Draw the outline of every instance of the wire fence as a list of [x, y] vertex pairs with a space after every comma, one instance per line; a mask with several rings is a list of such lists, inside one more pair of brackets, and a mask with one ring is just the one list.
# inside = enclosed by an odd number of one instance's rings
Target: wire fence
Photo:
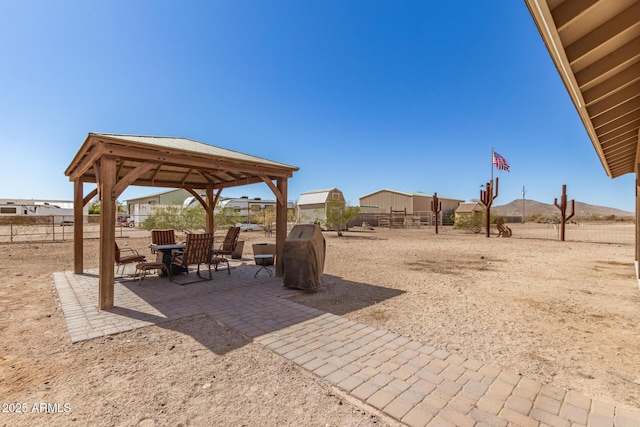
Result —
[[[74, 225], [71, 217], [51, 216], [41, 216], [25, 217], [21, 216], [9, 217], [2, 217], [0, 224], [0, 243], [46, 242], [73, 241]], [[93, 215], [83, 217], [83, 239], [98, 239], [100, 235], [99, 216]], [[131, 227], [118, 225], [116, 228], [116, 237], [141, 237], [149, 235], [149, 231]]]
[[[3, 217], [0, 226], [0, 243], [39, 242], [72, 241], [74, 226], [71, 221], [53, 217], [42, 217], [35, 221], [25, 221], [25, 217]], [[635, 226], [634, 222], [590, 221], [586, 222], [567, 224], [565, 230], [565, 241], [571, 241], [618, 244], [635, 244]], [[560, 240], [560, 224], [530, 223], [510, 223], [506, 224], [512, 231], [512, 238]], [[84, 216], [83, 234], [84, 239], [98, 239], [100, 235], [99, 216]], [[121, 238], [150, 236], [149, 231], [137, 227], [123, 226], [116, 226], [116, 237]], [[402, 228], [423, 232], [435, 233], [435, 226], [416, 222], [407, 224]], [[439, 225], [439, 234], [474, 234], [470, 231], [457, 229], [451, 226]], [[492, 225], [491, 234], [497, 236], [497, 228]], [[483, 228], [477, 235], [484, 236], [485, 232]], [[372, 224], [374, 228], [381, 227], [377, 224]]]
[[[607, 221], [597, 222], [588, 222], [565, 224], [565, 241], [619, 244], [635, 244], [635, 224], [631, 222], [615, 222]], [[560, 224], [530, 223], [508, 223], [507, 225], [512, 231], [512, 238], [519, 239], [527, 239], [560, 240], [561, 236]], [[477, 234], [468, 230], [458, 229], [452, 226], [439, 225], [437, 233], [445, 235], [459, 235], [463, 234], [470, 235], [476, 234], [480, 237], [484, 237], [486, 233], [483, 226]], [[421, 232], [435, 233], [435, 225], [430, 225], [406, 223], [403, 230], [412, 229]], [[498, 231], [496, 225], [491, 226], [491, 237], [498, 237]]]

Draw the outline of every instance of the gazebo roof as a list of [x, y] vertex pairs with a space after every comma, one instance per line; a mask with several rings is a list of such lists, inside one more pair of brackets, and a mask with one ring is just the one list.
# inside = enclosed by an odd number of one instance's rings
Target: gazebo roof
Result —
[[289, 178], [299, 168], [184, 138], [169, 137], [90, 133], [64, 174], [73, 181], [81, 177], [84, 182], [97, 182], [98, 167], [96, 162], [103, 156], [113, 156], [117, 163], [117, 180], [121, 179], [142, 166], [146, 170], [127, 185], [198, 189], [210, 186], [215, 189], [232, 187], [262, 182], [279, 178]]

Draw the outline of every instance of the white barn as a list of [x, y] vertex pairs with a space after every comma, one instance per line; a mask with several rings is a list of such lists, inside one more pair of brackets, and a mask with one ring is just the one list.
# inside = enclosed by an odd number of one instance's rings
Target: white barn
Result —
[[346, 206], [346, 202], [342, 192], [336, 188], [315, 190], [302, 193], [298, 201], [298, 223], [324, 223], [326, 219], [326, 213], [330, 203], [337, 201], [342, 210]]

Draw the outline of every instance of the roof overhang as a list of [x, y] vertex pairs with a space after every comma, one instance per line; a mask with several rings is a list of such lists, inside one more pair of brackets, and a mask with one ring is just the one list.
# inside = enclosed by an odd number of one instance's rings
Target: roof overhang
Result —
[[[297, 167], [275, 162], [261, 158], [183, 138], [123, 135], [90, 133], [65, 172], [71, 181], [97, 182], [100, 159], [105, 156], [110, 156], [116, 159], [118, 181], [128, 176], [136, 176], [127, 185], [174, 188], [197, 189], [210, 188], [217, 189], [252, 184], [282, 178], [291, 178]], [[135, 170], [136, 174], [129, 174]]]
[[640, 122], [640, 0], [525, 0], [533, 18], [607, 174], [612, 178], [636, 171]]

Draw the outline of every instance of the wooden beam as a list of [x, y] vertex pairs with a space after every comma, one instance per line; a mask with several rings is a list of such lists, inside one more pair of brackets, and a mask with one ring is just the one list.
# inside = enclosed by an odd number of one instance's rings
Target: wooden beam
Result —
[[596, 130], [608, 124], [615, 124], [615, 123], [632, 121], [639, 117], [640, 117], [640, 97], [639, 97], [632, 100], [596, 117], [592, 118], [592, 124]]
[[68, 174], [70, 181], [74, 181], [86, 173], [90, 169], [94, 166], [95, 162], [99, 159], [102, 153], [98, 152], [96, 147], [91, 147], [85, 155], [85, 157], [77, 164], [72, 166]]
[[231, 159], [215, 158], [199, 156], [195, 155], [191, 156], [177, 152], [175, 153], [159, 153], [152, 150], [132, 147], [127, 147], [119, 145], [108, 144], [104, 147], [110, 154], [122, 158], [127, 158], [137, 161], [144, 160], [160, 162], [169, 166], [174, 166], [184, 168], [197, 168], [212, 171], [227, 171], [244, 173], [261, 174], [284, 177], [291, 177], [293, 172], [299, 168], [291, 168], [279, 167], [275, 165], [259, 164], [251, 162], [244, 162]]
[[[640, 259], [640, 197], [639, 176], [640, 170], [638, 162], [636, 160], [636, 175], [635, 198], [635, 256], [636, 278], [640, 279], [639, 267]], [[640, 152], [640, 149], [637, 151]], [[639, 140], [640, 143], [640, 137]]]
[[630, 100], [640, 96], [640, 80], [628, 86], [623, 91], [619, 91], [587, 107], [587, 111], [590, 117], [596, 117]]
[[116, 201], [111, 196], [116, 183], [116, 159], [112, 156], [102, 156], [101, 161], [100, 182], [102, 189], [100, 193], [101, 208], [100, 221], [100, 249], [99, 272], [99, 296], [98, 306], [99, 310], [106, 310], [114, 307], [114, 275], [115, 253], [115, 231]]
[[281, 192], [277, 187], [272, 181], [269, 177], [264, 176], [260, 176], [260, 177], [269, 187], [272, 191], [276, 197], [276, 200], [281, 204], [287, 205], [287, 200], [283, 196]]
[[[285, 269], [284, 260], [284, 244], [287, 234], [287, 202], [283, 204], [279, 202], [276, 206], [276, 264], [275, 268], [276, 272], [276, 277], [283, 277]], [[281, 199], [287, 200], [287, 194], [288, 182], [286, 178], [277, 178], [277, 189]]]
[[219, 190], [214, 198], [213, 187], [209, 186], [205, 189], [206, 195], [207, 204], [206, 213], [207, 213], [206, 218], [206, 232], [211, 233], [215, 233], [214, 209], [221, 191]]
[[559, 32], [572, 22], [574, 20], [583, 14], [593, 5], [600, 0], [566, 0], [551, 11], [555, 24]]
[[185, 188], [190, 194], [196, 198], [206, 211], [208, 209], [208, 205], [207, 203], [194, 189], [190, 188]]
[[605, 80], [612, 75], [617, 74], [624, 67], [636, 60], [640, 54], [638, 47], [640, 44], [640, 37], [636, 37], [635, 39], [629, 42], [580, 71], [575, 74], [576, 80], [582, 91], [583, 91], [598, 83], [598, 80]]
[[610, 96], [640, 80], [640, 61], [590, 89], [583, 92], [583, 97], [586, 105], [589, 106], [609, 96]]
[[[97, 187], [97, 193], [100, 199], [102, 198], [102, 194], [103, 190], [101, 187], [101, 178], [100, 173], [101, 175], [101, 169], [99, 160], [97, 160], [94, 164], [93, 168], [95, 172], [95, 180]], [[86, 176], [84, 179], [86, 183]]]
[[84, 197], [82, 203], [83, 203], [83, 207], [87, 205], [97, 194], [98, 193], [98, 189], [96, 188], [93, 190]]
[[[182, 185], [178, 182], [169, 180], [165, 181], [151, 181], [146, 179], [142, 180], [138, 179], [133, 185], [140, 186], [174, 188], [183, 188], [188, 187], [201, 189], [206, 187], [208, 183], [206, 182], [201, 182], [187, 183], [187, 185]], [[232, 181], [213, 184], [214, 189], [227, 188], [260, 183], [264, 182], [260, 177], [252, 177], [238, 181]], [[95, 182], [94, 177], [84, 177], [85, 181], [90, 183]]]
[[600, 146], [603, 147], [610, 145], [614, 145], [620, 143], [629, 139], [630, 138], [635, 138], [635, 135], [638, 130], [634, 128], [624, 133], [622, 133], [614, 137], [608, 138], [599, 138]]
[[156, 162], [145, 162], [131, 171], [127, 173], [124, 177], [119, 180], [113, 188], [113, 193], [111, 196], [115, 201], [120, 195], [128, 186], [133, 184], [138, 178], [150, 170], [160, 165], [160, 163]]
[[84, 205], [83, 200], [83, 183], [82, 178], [79, 178], [74, 181], [74, 226], [73, 234], [74, 242], [74, 274], [83, 274], [83, 269], [83, 210]]
[[574, 42], [565, 49], [567, 58], [570, 64], [574, 63], [578, 60], [602, 45], [624, 32], [640, 24], [637, 17], [640, 16], [640, 2], [637, 2], [617, 15]]
[[627, 132], [634, 129], [637, 129], [640, 124], [640, 118], [629, 122], [623, 118], [615, 121], [599, 128], [600, 129], [596, 129], [596, 133], [601, 141], [607, 140], [619, 135]]

